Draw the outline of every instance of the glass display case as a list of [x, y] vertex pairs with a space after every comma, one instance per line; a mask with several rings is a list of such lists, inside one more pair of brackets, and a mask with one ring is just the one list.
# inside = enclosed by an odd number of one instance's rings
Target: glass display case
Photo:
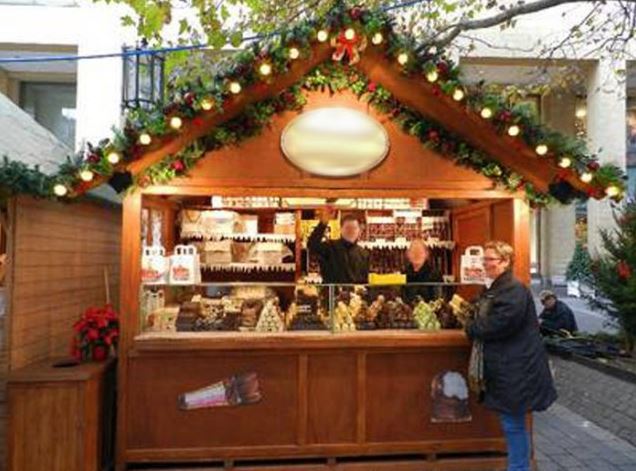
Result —
[[394, 330], [433, 331], [443, 329], [457, 329], [462, 326], [458, 320], [472, 308], [457, 293], [458, 288], [465, 285], [454, 283], [375, 284], [357, 285], [333, 284], [258, 283], [200, 283], [191, 285], [143, 285], [140, 294], [140, 329], [141, 333], [160, 332], [236, 332], [273, 333], [307, 331], [320, 331], [336, 333], [361, 331]]

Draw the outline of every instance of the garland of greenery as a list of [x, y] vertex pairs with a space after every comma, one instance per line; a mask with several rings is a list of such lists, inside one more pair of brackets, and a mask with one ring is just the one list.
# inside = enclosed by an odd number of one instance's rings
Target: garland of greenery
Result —
[[[46, 178], [34, 176], [35, 169], [22, 169], [23, 173], [15, 177], [16, 168], [5, 162], [0, 168], [0, 183], [8, 187], [10, 192], [24, 192], [46, 197], [79, 195], [92, 186], [95, 176], [107, 178], [124, 165], [141, 157], [155, 141], [169, 139], [180, 132], [184, 124], [195, 127], [202, 124], [205, 113], [222, 113], [234, 95], [246, 88], [266, 87], [278, 76], [287, 73], [292, 62], [308, 58], [312, 53], [312, 45], [329, 35], [339, 39], [345, 30], [352, 29], [356, 36], [370, 38], [369, 47], [381, 47], [390, 60], [398, 60], [405, 74], [416, 76], [433, 83], [435, 93], [446, 94], [466, 103], [468, 110], [484, 115], [502, 135], [515, 126], [522, 140], [544, 158], [553, 160], [563, 167], [548, 194], [540, 193], [522, 178], [431, 121], [404, 107], [383, 87], [370, 81], [352, 67], [329, 62], [308, 74], [303, 82], [276, 96], [249, 107], [238, 117], [216, 127], [211, 133], [175, 155], [167, 157], [137, 176], [136, 183], [143, 186], [153, 183], [164, 183], [175, 177], [183, 176], [206, 151], [220, 148], [257, 134], [276, 112], [301, 108], [304, 103], [302, 89], [328, 88], [334, 92], [347, 88], [382, 112], [388, 113], [403, 130], [419, 138], [422, 143], [492, 179], [504, 188], [514, 191], [524, 188], [531, 203], [541, 205], [556, 199], [565, 203], [575, 198], [602, 198], [607, 195], [618, 201], [625, 192], [625, 177], [621, 169], [611, 165], [600, 166], [595, 157], [587, 152], [582, 141], [555, 133], [539, 124], [529, 108], [507, 102], [502, 96], [488, 93], [481, 88], [470, 90], [461, 83], [458, 68], [440, 52], [417, 44], [411, 36], [395, 34], [392, 19], [385, 13], [348, 7], [340, 1], [323, 19], [305, 21], [262, 43], [256, 43], [222, 63], [213, 77], [199, 76], [194, 81], [178, 80], [171, 87], [172, 100], [168, 105], [130, 111], [122, 130], [114, 130], [114, 135], [95, 146], [89, 145], [63, 165], [55, 175]], [[564, 180], [574, 173], [589, 183], [591, 189], [586, 195], [576, 191]]]

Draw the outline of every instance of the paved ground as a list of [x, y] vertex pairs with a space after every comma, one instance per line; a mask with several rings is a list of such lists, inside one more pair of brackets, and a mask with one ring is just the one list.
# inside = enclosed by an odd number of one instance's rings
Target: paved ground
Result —
[[595, 425], [561, 405], [555, 404], [547, 412], [535, 414], [534, 429], [534, 441], [539, 471], [636, 471], [636, 448], [601, 428]]

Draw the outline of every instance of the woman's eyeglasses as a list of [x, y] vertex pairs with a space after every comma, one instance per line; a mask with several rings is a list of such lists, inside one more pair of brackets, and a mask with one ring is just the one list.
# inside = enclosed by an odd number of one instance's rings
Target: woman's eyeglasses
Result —
[[496, 261], [503, 260], [499, 257], [483, 257], [483, 261], [489, 261], [487, 262]]

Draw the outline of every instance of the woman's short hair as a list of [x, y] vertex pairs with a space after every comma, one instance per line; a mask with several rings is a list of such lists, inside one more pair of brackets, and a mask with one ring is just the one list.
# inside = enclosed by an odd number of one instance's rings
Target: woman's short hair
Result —
[[514, 263], [514, 250], [512, 246], [505, 242], [501, 241], [488, 241], [484, 246], [484, 250], [490, 249], [497, 253], [497, 255], [503, 259], [503, 260], [508, 261], [511, 267]]

